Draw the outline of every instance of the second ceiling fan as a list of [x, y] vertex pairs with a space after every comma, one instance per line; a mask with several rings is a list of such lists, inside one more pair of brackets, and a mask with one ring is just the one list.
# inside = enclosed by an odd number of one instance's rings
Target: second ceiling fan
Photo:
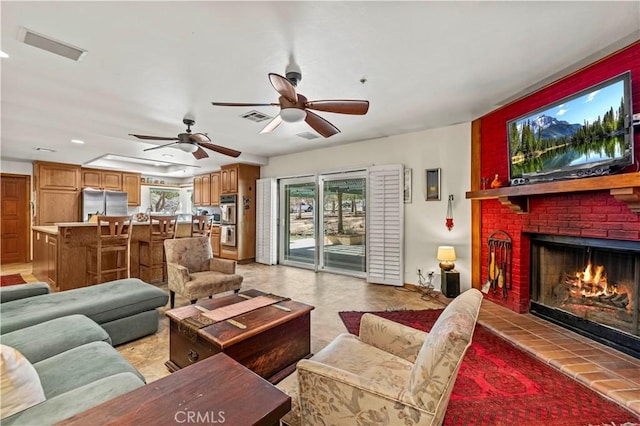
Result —
[[352, 115], [363, 115], [367, 113], [369, 106], [369, 102], [365, 100], [322, 100], [310, 101], [303, 95], [296, 93], [295, 87], [301, 79], [300, 69], [295, 65], [290, 64], [287, 68], [285, 77], [275, 73], [268, 74], [271, 84], [280, 95], [278, 103], [243, 103], [211, 102], [215, 106], [236, 106], [243, 107], [266, 106], [280, 106], [280, 113], [265, 126], [260, 133], [272, 132], [283, 122], [298, 122], [303, 120], [318, 133], [326, 138], [341, 132], [334, 125], [310, 110], [313, 110]]

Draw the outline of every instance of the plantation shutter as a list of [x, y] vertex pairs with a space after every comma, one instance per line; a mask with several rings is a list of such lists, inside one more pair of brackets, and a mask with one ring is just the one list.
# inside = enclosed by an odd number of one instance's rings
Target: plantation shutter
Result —
[[256, 183], [256, 262], [271, 265], [278, 263], [277, 262], [277, 192], [275, 179], [259, 179]]
[[367, 282], [400, 286], [404, 285], [403, 278], [404, 263], [403, 256], [404, 180], [403, 165], [387, 165], [385, 166], [373, 166], [368, 169], [367, 190], [367, 274]]

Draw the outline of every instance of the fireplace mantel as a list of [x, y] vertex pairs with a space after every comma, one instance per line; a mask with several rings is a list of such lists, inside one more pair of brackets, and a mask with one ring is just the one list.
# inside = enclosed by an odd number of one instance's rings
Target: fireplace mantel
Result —
[[528, 204], [529, 196], [551, 194], [603, 190], [609, 190], [611, 195], [619, 201], [627, 204], [628, 208], [635, 213], [640, 214], [640, 172], [630, 173], [551, 182], [533, 184], [472, 191], [466, 192], [466, 198], [474, 200], [496, 199], [516, 213], [528, 213]]

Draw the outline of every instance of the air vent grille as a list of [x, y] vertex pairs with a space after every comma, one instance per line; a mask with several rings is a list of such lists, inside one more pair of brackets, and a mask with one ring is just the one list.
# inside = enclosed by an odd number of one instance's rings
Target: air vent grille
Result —
[[302, 133], [298, 133], [297, 136], [309, 140], [315, 139], [320, 137], [319, 136], [313, 133], [309, 132], [304, 132]]
[[269, 116], [265, 114], [255, 110], [252, 110], [248, 112], [241, 115], [241, 117], [255, 122], [260, 122], [268, 120], [270, 120], [274, 117]]
[[67, 58], [75, 61], [79, 61], [86, 55], [87, 51], [70, 45], [53, 39], [22, 27], [19, 37], [19, 40], [29, 45]]

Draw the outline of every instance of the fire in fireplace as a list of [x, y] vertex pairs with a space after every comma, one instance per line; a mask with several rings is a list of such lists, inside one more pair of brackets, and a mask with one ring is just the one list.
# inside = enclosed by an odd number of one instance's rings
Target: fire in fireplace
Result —
[[638, 305], [640, 288], [640, 243], [634, 242], [531, 234], [531, 312], [640, 358], [640, 310]]

